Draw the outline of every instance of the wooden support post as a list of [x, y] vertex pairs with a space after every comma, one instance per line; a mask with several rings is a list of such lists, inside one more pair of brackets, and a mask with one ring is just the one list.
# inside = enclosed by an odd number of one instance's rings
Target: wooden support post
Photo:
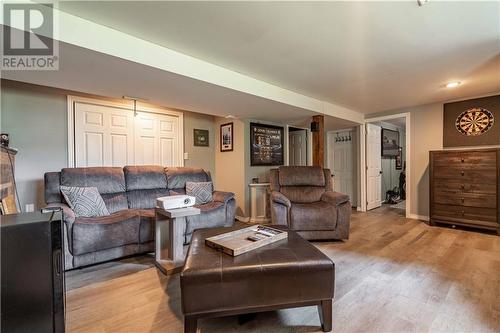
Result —
[[313, 144], [313, 165], [316, 166], [324, 167], [324, 144], [325, 139], [324, 132], [324, 116], [320, 115], [316, 115], [318, 116], [313, 116], [313, 122], [317, 122], [317, 131], [312, 132]]

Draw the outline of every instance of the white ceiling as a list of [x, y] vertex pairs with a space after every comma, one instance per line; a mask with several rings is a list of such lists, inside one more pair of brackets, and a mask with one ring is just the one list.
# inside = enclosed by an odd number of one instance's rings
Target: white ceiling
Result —
[[[239, 118], [251, 118], [285, 124], [289, 124], [303, 121], [310, 122], [310, 117], [317, 113], [286, 104], [229, 89], [133, 62], [66, 43], [59, 43], [59, 53], [60, 57], [59, 70], [55, 71], [2, 71], [2, 78], [7, 79], [114, 98], [120, 98], [124, 96], [138, 96], [145, 99], [151, 104], [217, 116], [233, 115]], [[331, 124], [341, 126], [349, 122], [345, 120], [327, 116]]]
[[[133, 1], [117, 2], [59, 1], [59, 8], [66, 12], [258, 79], [318, 99], [346, 106], [364, 113], [369, 113], [441, 101], [463, 98], [500, 91], [500, 2], [448, 2], [432, 1], [419, 8], [414, 0], [403, 2], [165, 2], [160, 1], [144, 2]], [[461, 86], [452, 90], [444, 88], [444, 84], [452, 79], [464, 82]]]

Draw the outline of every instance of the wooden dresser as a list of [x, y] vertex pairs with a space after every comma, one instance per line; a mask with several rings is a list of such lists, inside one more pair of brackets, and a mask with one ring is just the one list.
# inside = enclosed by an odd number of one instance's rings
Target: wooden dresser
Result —
[[483, 149], [479, 150], [454, 150], [430, 151], [430, 224], [441, 223], [469, 226], [494, 230], [500, 234], [500, 198], [499, 194], [500, 188], [500, 149]]

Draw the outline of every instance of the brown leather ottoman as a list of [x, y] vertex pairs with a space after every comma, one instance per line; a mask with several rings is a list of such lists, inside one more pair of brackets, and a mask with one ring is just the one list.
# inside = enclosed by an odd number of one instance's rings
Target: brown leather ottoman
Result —
[[233, 257], [208, 247], [204, 243], [205, 238], [237, 229], [239, 227], [227, 228], [205, 229], [194, 231], [192, 240], [180, 278], [181, 286], [182, 309], [184, 316], [184, 329], [186, 333], [196, 332], [197, 318], [216, 317], [273, 310], [277, 309], [317, 305], [323, 331], [330, 331], [332, 327], [332, 301], [334, 294], [334, 263], [320, 251], [293, 231], [288, 231], [288, 238], [239, 256]]

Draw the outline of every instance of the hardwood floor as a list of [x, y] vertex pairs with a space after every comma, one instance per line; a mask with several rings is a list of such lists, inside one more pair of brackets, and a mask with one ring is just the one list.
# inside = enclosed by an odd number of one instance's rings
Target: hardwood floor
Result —
[[[314, 244], [336, 262], [336, 289], [333, 307], [333, 332], [500, 332], [500, 237], [493, 234], [430, 226], [418, 221], [406, 219], [396, 210], [383, 208], [367, 213], [353, 213], [350, 239], [345, 242], [315, 242]], [[67, 277], [68, 292], [67, 297], [67, 327], [69, 332], [182, 332], [183, 324], [180, 303], [179, 274], [166, 277], [152, 267], [152, 257], [144, 256], [68, 272]], [[239, 326], [235, 317], [201, 320], [198, 328], [203, 332], [321, 332], [318, 314], [315, 306], [258, 314], [254, 320]]]

